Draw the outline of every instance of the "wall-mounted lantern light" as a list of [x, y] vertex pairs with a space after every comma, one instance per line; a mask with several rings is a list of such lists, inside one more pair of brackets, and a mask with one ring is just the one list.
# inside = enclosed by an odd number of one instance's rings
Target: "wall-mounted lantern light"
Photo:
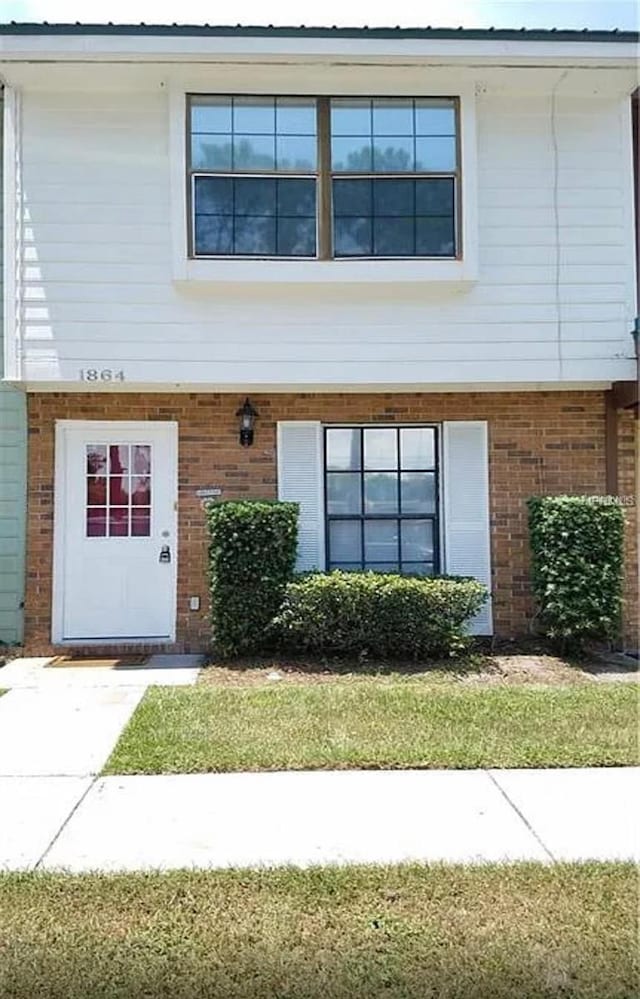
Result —
[[259, 414], [252, 405], [248, 396], [241, 407], [237, 410], [236, 415], [239, 419], [239, 440], [241, 445], [247, 447], [253, 444], [255, 421]]

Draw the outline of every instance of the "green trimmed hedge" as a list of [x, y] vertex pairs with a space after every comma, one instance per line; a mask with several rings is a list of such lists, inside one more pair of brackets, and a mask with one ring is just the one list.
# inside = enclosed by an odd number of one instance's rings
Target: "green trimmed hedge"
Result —
[[224, 655], [239, 655], [261, 651], [265, 646], [265, 637], [272, 621], [280, 607], [287, 582], [292, 579], [295, 567], [298, 530], [298, 504], [286, 502], [254, 501], [227, 501], [210, 504], [206, 510], [210, 535], [209, 560], [213, 639], [217, 650]]
[[530, 538], [532, 553], [532, 583], [539, 610], [539, 620], [546, 635], [565, 644], [581, 645], [587, 640], [611, 640], [619, 635], [623, 595], [623, 558], [624, 514], [621, 506], [614, 497], [548, 496], [531, 498], [528, 502]]
[[469, 644], [464, 625], [481, 607], [487, 599], [487, 589], [476, 580], [461, 578], [420, 578], [370, 572], [335, 572], [303, 575], [287, 585], [281, 610], [273, 624], [280, 647], [297, 652], [348, 656], [366, 654], [388, 658], [411, 658], [454, 655]]

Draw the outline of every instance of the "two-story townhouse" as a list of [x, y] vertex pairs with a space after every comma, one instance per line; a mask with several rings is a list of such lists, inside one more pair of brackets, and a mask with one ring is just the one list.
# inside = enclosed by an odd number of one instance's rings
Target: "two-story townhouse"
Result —
[[[491, 585], [492, 601], [474, 625], [477, 632], [512, 637], [531, 625], [525, 499], [539, 493], [634, 494], [637, 304], [633, 215], [634, 147], [630, 96], [636, 86], [638, 35], [620, 32], [225, 28], [182, 26], [3, 25], [0, 29], [0, 70], [4, 86], [4, 194], [6, 381], [26, 392], [29, 427], [26, 643], [33, 652], [65, 647], [200, 650], [209, 643], [205, 514], [206, 498], [277, 497], [301, 503], [299, 566], [473, 574]], [[637, 535], [634, 509], [629, 510], [626, 639], [633, 642], [637, 596]]]

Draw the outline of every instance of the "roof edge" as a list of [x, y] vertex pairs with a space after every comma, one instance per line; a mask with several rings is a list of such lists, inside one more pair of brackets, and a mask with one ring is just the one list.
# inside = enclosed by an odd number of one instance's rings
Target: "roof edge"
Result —
[[608, 30], [590, 29], [467, 28], [423, 27], [331, 27], [252, 25], [168, 24], [147, 24], [143, 22], [136, 24], [100, 23], [56, 23], [42, 22], [32, 23], [12, 21], [0, 24], [0, 35], [104, 36], [127, 35], [202, 37], [265, 37], [288, 38], [302, 37], [315, 38], [362, 38], [398, 40], [409, 39], [446, 39], [524, 41], [640, 44], [640, 32], [615, 29]]

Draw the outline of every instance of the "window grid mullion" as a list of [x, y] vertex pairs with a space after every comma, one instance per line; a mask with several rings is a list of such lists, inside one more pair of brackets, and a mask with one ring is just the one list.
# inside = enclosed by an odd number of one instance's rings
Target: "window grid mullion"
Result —
[[317, 258], [323, 260], [332, 259], [333, 240], [331, 154], [330, 100], [326, 98], [317, 98], [316, 111], [318, 152], [317, 173], [317, 204], [316, 208], [317, 216]]

